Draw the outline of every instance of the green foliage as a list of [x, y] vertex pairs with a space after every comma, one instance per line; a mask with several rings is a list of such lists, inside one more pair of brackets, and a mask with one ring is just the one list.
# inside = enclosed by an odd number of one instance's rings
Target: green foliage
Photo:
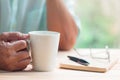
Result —
[[110, 47], [115, 47], [113, 46], [114, 44], [113, 45], [114, 40], [114, 35], [112, 35], [112, 33], [110, 31], [111, 26], [112, 22], [112, 17], [110, 17], [106, 16], [102, 13], [101, 8], [99, 4], [97, 4], [98, 2], [98, 0], [90, 0], [93, 2], [89, 3], [91, 1], [85, 0], [83, 1], [79, 0], [78, 2], [79, 6], [76, 10], [76, 12], [80, 14], [80, 18], [82, 26], [80, 36], [78, 38], [77, 45], [76, 43], [75, 47], [82, 48], [86, 48], [90, 47], [95, 48], [104, 48], [106, 44], [107, 45]]

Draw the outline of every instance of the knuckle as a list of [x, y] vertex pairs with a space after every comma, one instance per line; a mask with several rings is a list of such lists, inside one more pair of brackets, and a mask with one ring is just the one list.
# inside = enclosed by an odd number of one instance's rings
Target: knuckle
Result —
[[30, 56], [27, 58], [27, 65], [32, 62], [30, 61], [32, 60]]
[[21, 45], [26, 47], [27, 45], [26, 41], [25, 40], [21, 40], [20, 46]]
[[20, 32], [15, 32], [14, 35], [19, 38], [20, 38], [21, 34]]
[[26, 57], [30, 57], [29, 52], [27, 50], [25, 53]]
[[30, 57], [28, 52], [26, 51], [22, 53], [24, 54], [20, 55], [24, 57], [22, 58], [26, 58]]
[[18, 40], [20, 39], [21, 33], [19, 32], [12, 32], [11, 35], [12, 37]]
[[23, 34], [19, 32], [18, 32], [14, 33], [17, 35], [15, 36], [19, 36]]
[[25, 40], [21, 40], [21, 42], [25, 47], [26, 45], [27, 44]]
[[27, 65], [31, 63], [31, 58], [28, 59], [28, 64]]

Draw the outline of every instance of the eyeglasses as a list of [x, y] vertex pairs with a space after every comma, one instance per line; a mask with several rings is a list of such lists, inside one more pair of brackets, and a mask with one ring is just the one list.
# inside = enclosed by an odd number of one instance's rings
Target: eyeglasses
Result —
[[93, 51], [90, 47], [90, 56], [94, 59], [99, 59], [108, 60], [109, 63], [110, 61], [110, 53], [108, 47], [109, 46], [105, 46], [105, 51], [93, 53]]
[[[92, 50], [92, 48], [89, 49], [90, 53], [90, 57], [94, 59], [98, 59], [107, 60], [109, 63], [110, 61], [110, 53], [108, 47], [109, 46], [105, 46], [105, 47], [104, 51], [98, 52], [94, 52], [94, 50]], [[74, 51], [80, 56], [81, 56], [79, 52], [78, 53], [77, 49], [74, 48]]]

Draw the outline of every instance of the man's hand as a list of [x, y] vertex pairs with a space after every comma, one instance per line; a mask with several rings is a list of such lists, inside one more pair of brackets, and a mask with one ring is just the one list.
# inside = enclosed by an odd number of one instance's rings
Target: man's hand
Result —
[[29, 38], [29, 35], [20, 33], [18, 32], [8, 33], [10, 32], [3, 32], [5, 33], [0, 34], [0, 69], [9, 71], [13, 71], [22, 70], [30, 63], [31, 59], [27, 50], [26, 51], [27, 45], [27, 44], [25, 40]]

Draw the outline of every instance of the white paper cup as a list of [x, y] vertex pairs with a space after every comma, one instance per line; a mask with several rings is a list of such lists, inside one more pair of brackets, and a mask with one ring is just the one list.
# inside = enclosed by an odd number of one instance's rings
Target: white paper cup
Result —
[[33, 68], [35, 71], [51, 71], [55, 69], [56, 65], [56, 61], [58, 50], [60, 35], [60, 33], [51, 31], [31, 31], [30, 33], [29, 31], [30, 37], [30, 41], [31, 51]]

